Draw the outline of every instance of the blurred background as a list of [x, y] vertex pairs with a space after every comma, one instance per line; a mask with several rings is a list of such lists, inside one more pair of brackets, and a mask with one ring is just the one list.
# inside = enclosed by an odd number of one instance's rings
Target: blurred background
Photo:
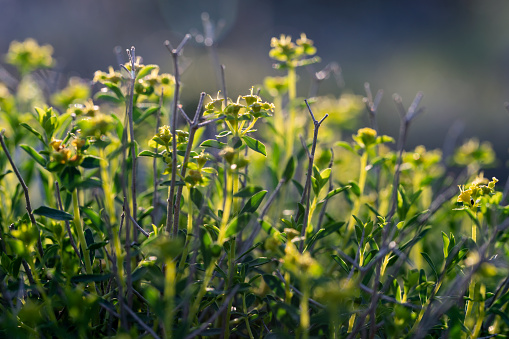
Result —
[[[58, 62], [57, 69], [67, 76], [75, 75], [91, 79], [95, 70], [107, 70], [108, 65], [117, 66], [117, 58], [113, 50], [116, 45], [124, 49], [134, 45], [146, 64], [159, 63], [164, 72], [173, 72], [169, 54], [162, 42], [168, 39], [176, 46], [187, 32], [194, 36], [185, 48], [182, 61], [184, 65], [182, 101], [193, 108], [200, 92], [215, 93], [218, 89], [213, 61], [209, 52], [208, 28], [204, 26], [204, 12], [208, 13], [210, 23], [215, 30], [214, 44], [219, 62], [226, 65], [226, 80], [231, 98], [245, 92], [254, 84], [261, 84], [266, 75], [278, 75], [268, 55], [271, 37], [286, 33], [296, 38], [304, 31], [314, 42], [322, 61], [314, 68], [318, 70], [335, 61], [341, 66], [344, 87], [340, 88], [333, 77], [323, 82], [318, 93], [337, 95], [346, 91], [364, 96], [364, 83], [369, 82], [373, 90], [384, 89], [384, 95], [379, 111], [379, 125], [382, 133], [396, 136], [399, 128], [399, 118], [392, 99], [394, 93], [400, 94], [407, 107], [419, 90], [425, 94], [422, 104], [427, 109], [411, 126], [407, 149], [423, 144], [430, 148], [442, 147], [452, 126], [462, 126], [458, 142], [474, 136], [492, 143], [500, 160], [498, 168], [487, 172], [486, 177], [496, 175], [505, 181], [509, 146], [509, 114], [503, 105], [509, 98], [509, 3], [505, 0], [417, 0], [413, 1], [381, 0], [352, 1], [300, 0], [100, 0], [76, 1], [52, 0], [0, 0], [0, 54], [5, 55], [11, 41], [33, 37], [41, 44], [51, 44]], [[309, 89], [309, 73], [300, 68], [299, 96], [306, 97]]]

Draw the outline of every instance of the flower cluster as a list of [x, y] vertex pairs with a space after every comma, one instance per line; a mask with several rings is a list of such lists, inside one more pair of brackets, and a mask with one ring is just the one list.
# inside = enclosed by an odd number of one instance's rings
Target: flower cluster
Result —
[[66, 87], [60, 91], [51, 96], [51, 102], [55, 105], [64, 108], [68, 108], [72, 104], [82, 103], [82, 102], [90, 97], [90, 86], [80, 78], [76, 77], [71, 77]]
[[51, 68], [54, 64], [54, 60], [52, 56], [53, 52], [53, 47], [49, 45], [40, 46], [37, 41], [31, 38], [27, 38], [24, 42], [14, 41], [10, 44], [6, 57], [6, 62], [15, 66], [23, 75], [36, 69], [45, 68]]
[[74, 167], [79, 166], [83, 162], [84, 156], [84, 152], [86, 148], [86, 140], [79, 138], [72, 140], [71, 145], [73, 149], [64, 144], [63, 140], [53, 138], [49, 144], [50, 148], [50, 161], [47, 166], [48, 170], [53, 171], [57, 171], [61, 170], [64, 166], [70, 166]]
[[485, 196], [493, 195], [495, 192], [495, 185], [498, 181], [498, 179], [494, 177], [488, 183], [488, 179], [484, 178], [482, 172], [471, 184], [468, 189], [465, 189], [464, 185], [458, 186], [460, 190], [460, 193], [456, 201], [462, 203], [464, 207], [474, 210], [481, 206], [481, 198]]
[[279, 38], [273, 37], [271, 40], [271, 46], [272, 48], [269, 53], [270, 57], [280, 62], [276, 67], [281, 68], [289, 67], [292, 68], [317, 62], [318, 58], [305, 59], [316, 53], [316, 49], [313, 45], [313, 41], [307, 38], [305, 34], [301, 33], [300, 39], [296, 39], [296, 43], [292, 42], [292, 37], [282, 34]]
[[463, 166], [470, 166], [474, 165], [481, 166], [488, 166], [494, 164], [496, 158], [495, 153], [492, 146], [490, 142], [484, 142], [480, 143], [478, 139], [470, 139], [457, 149], [453, 159], [456, 164]]

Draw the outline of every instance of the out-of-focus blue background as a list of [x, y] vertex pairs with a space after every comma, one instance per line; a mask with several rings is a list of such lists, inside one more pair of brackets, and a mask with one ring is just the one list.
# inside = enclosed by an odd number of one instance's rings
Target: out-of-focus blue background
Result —
[[[213, 64], [203, 43], [197, 43], [203, 31], [201, 13], [208, 12], [213, 23], [223, 22], [223, 26], [216, 42], [220, 62], [226, 65], [227, 83], [232, 97], [263, 81], [265, 75], [277, 75], [268, 56], [270, 37], [284, 33], [297, 37], [304, 31], [315, 43], [323, 66], [334, 61], [341, 65], [346, 89], [358, 94], [364, 94], [363, 82], [370, 82], [373, 90], [383, 89], [385, 93], [380, 109], [379, 124], [383, 133], [397, 135], [399, 121], [391, 96], [397, 92], [402, 96], [405, 104], [409, 105], [418, 90], [424, 92], [425, 113], [416, 120], [410, 131], [408, 148], [422, 143], [431, 148], [440, 147], [454, 122], [461, 121], [465, 125], [460, 139], [474, 136], [493, 143], [503, 169], [507, 158], [509, 143], [509, 114], [503, 106], [509, 98], [509, 2], [505, 0], [416, 0], [412, 1], [380, 0], [353, 1], [299, 0], [101, 0], [74, 1], [53, 0], [0, 0], [0, 53], [5, 54], [11, 41], [31, 37], [54, 46], [59, 69], [66, 73], [92, 79], [93, 71], [117, 64], [113, 48], [118, 45], [124, 48], [134, 45], [146, 63], [159, 63], [165, 71], [172, 71], [170, 57], [162, 42], [167, 39], [177, 44], [187, 32], [195, 36], [184, 50], [184, 62], [190, 62], [183, 76], [183, 100], [195, 100], [202, 90], [213, 94], [217, 89]], [[332, 78], [320, 88], [320, 94], [338, 94], [340, 90]], [[301, 70], [300, 96], [307, 96], [307, 71]], [[497, 174], [505, 176], [502, 169]]]

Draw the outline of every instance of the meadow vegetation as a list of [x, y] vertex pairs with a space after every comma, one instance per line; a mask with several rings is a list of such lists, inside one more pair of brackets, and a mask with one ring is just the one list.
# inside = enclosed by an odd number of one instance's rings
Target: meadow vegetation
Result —
[[[497, 160], [490, 143], [469, 139], [448, 155], [419, 146], [409, 151], [404, 143], [422, 113], [420, 92], [407, 108], [400, 97], [394, 94], [394, 112], [378, 112], [383, 92], [372, 93], [368, 83], [363, 97], [342, 88], [338, 96], [316, 96], [317, 86], [339, 69], [332, 64], [315, 73], [319, 59], [313, 42], [303, 34], [296, 40], [284, 35], [272, 39], [269, 57], [280, 74], [250, 88], [234, 90], [245, 94], [233, 99], [227, 96], [227, 67], [217, 64], [222, 84], [217, 93], [196, 93], [197, 111], [185, 113], [179, 100], [181, 89], [179, 62], [189, 35], [176, 47], [166, 41], [174, 74], [165, 73], [158, 65], [144, 64], [133, 47], [127, 51], [127, 63], [94, 73], [92, 82], [72, 76], [62, 87], [49, 86], [55, 64], [51, 46], [42, 46], [32, 39], [12, 43], [3, 61], [14, 76], [3, 72], [0, 81], [0, 336], [14, 338], [67, 337], [170, 338], [218, 337], [223, 338], [504, 338], [509, 335], [508, 220], [507, 188], [503, 193], [497, 179], [483, 176]], [[384, 114], [399, 114], [401, 125], [398, 137], [385, 136], [376, 122]], [[296, 92], [300, 72], [312, 69], [311, 97]]]

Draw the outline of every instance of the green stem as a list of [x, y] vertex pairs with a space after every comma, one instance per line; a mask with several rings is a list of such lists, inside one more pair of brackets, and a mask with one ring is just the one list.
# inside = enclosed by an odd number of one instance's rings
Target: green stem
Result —
[[170, 257], [166, 261], [165, 284], [164, 289], [165, 313], [164, 317], [163, 326], [166, 338], [172, 338], [172, 331], [174, 315], [174, 306], [175, 288], [176, 280], [175, 282], [176, 269], [174, 261]]
[[287, 158], [291, 157], [293, 153], [293, 149], [295, 136], [294, 137], [295, 124], [295, 120], [296, 114], [294, 105], [296, 97], [296, 73], [295, 68], [291, 67], [288, 70], [288, 79], [289, 111], [289, 118], [287, 124], [288, 124], [287, 135]]
[[[235, 246], [236, 242], [234, 237], [229, 241], [230, 245], [230, 249], [228, 255], [228, 273], [227, 282], [225, 290], [225, 297], [227, 294], [229, 289], [231, 288], [234, 274], [235, 264]], [[224, 323], [225, 329], [224, 334], [225, 332], [224, 338], [228, 339], [230, 336], [230, 331], [229, 322], [231, 315], [231, 310], [234, 298], [230, 298], [227, 309], [226, 310], [226, 314]]]
[[362, 200], [366, 181], [367, 175], [367, 170], [366, 170], [368, 159], [368, 154], [366, 150], [362, 154], [360, 161], [360, 171], [359, 180], [358, 184], [360, 193], [358, 198], [355, 202], [347, 227], [347, 231], [346, 235], [344, 239], [344, 246], [347, 243], [354, 229], [355, 222], [354, 215], [357, 216], [360, 210]]
[[309, 315], [309, 298], [310, 296], [309, 283], [306, 276], [303, 276], [302, 281], [302, 295], [300, 303], [300, 328], [302, 335], [302, 339], [308, 339], [309, 337], [310, 316]]
[[114, 201], [111, 187], [110, 182], [108, 170], [109, 165], [106, 159], [105, 152], [104, 148], [99, 148], [99, 154], [101, 159], [100, 164], [101, 175], [102, 181], [102, 186], [104, 194], [104, 201], [106, 209], [109, 215], [110, 223], [113, 226], [116, 222], [116, 214], [114, 205]]
[[188, 319], [189, 319], [190, 323], [192, 323], [194, 319], [194, 318], [199, 310], [200, 304], [203, 297], [206, 293], [208, 284], [211, 280], [212, 276], [215, 266], [215, 261], [211, 260], [211, 261], [205, 272], [205, 275], [196, 298], [191, 306]]
[[193, 201], [192, 203], [190, 188], [189, 189], [189, 193], [187, 199], [187, 207], [188, 211], [187, 224], [187, 231], [185, 245], [178, 267], [177, 274], [177, 281], [180, 280], [189, 251], [189, 247], [191, 242], [191, 238], [193, 231]]
[[223, 212], [221, 225], [218, 237], [218, 243], [220, 246], [224, 243], [226, 235], [226, 231], [232, 205], [232, 198], [233, 180], [231, 171], [228, 168], [227, 172], [226, 185], [226, 195], [225, 206]]
[[[81, 224], [80, 216], [80, 212], [79, 208], [78, 201], [77, 189], [74, 189], [72, 193], [72, 197], [74, 217], [74, 223], [83, 255], [85, 264], [86, 274], [93, 274], [92, 267], [89, 254], [89, 250], [87, 248], [87, 244], [86, 242], [83, 228]], [[95, 285], [92, 281], [91, 285], [94, 292], [95, 292]]]
[[245, 293], [242, 294], [243, 311], [246, 315], [246, 317], [244, 319], [245, 323], [248, 333], [250, 339], [254, 339], [254, 337], [252, 331], [250, 327], [249, 318], [248, 314], [248, 310], [246, 306], [246, 302]]

